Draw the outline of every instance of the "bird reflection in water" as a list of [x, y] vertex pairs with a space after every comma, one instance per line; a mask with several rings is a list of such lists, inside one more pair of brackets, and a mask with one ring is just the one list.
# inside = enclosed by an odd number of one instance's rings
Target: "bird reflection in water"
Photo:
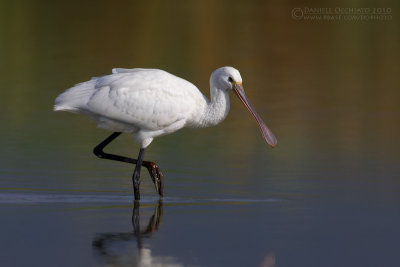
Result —
[[260, 265], [260, 267], [275, 267], [276, 262], [275, 253], [273, 252], [268, 252], [264, 258]]
[[[93, 248], [97, 251], [103, 260], [112, 265], [130, 265], [143, 267], [150, 266], [183, 266], [183, 264], [177, 262], [175, 257], [167, 256], [153, 256], [150, 248], [146, 247], [143, 243], [143, 238], [150, 238], [154, 232], [156, 232], [160, 226], [163, 214], [163, 210], [162, 201], [160, 200], [156, 206], [153, 214], [144, 230], [141, 229], [140, 224], [140, 205], [139, 201], [135, 201], [132, 216], [133, 232], [121, 233], [105, 233], [95, 237], [92, 243]], [[136, 240], [136, 246], [132, 246], [132, 241]], [[129, 247], [128, 251], [123, 247]]]
[[[119, 266], [128, 266], [151, 267], [157, 266], [162, 267], [179, 267], [185, 264], [178, 262], [177, 258], [169, 256], [156, 256], [152, 255], [152, 250], [144, 244], [143, 240], [146, 238], [151, 238], [152, 234], [158, 230], [161, 224], [163, 213], [162, 201], [160, 200], [155, 207], [153, 215], [150, 218], [146, 228], [142, 230], [140, 226], [140, 202], [136, 200], [133, 209], [132, 218], [133, 232], [121, 233], [106, 233], [98, 235], [94, 238], [92, 243], [93, 247], [98, 253], [103, 261], [106, 261], [106, 265]], [[267, 252], [260, 264], [259, 267], [275, 267], [275, 252]]]

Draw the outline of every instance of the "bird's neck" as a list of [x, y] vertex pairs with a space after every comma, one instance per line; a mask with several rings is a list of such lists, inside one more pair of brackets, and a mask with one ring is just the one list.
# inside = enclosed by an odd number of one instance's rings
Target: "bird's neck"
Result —
[[204, 111], [203, 115], [200, 121], [202, 127], [208, 127], [213, 126], [219, 123], [225, 119], [229, 111], [230, 107], [229, 95], [228, 91], [224, 90], [219, 90], [212, 86], [210, 92], [211, 100], [207, 101]]

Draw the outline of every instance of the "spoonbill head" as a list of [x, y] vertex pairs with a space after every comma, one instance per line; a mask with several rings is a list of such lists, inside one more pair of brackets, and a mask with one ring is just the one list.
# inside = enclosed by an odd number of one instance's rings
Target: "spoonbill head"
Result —
[[[210, 82], [211, 88], [222, 88], [226, 88], [226, 90], [233, 90], [235, 94], [240, 100], [256, 120], [264, 138], [269, 145], [273, 147], [277, 144], [276, 138], [263, 121], [249, 101], [246, 96], [242, 83], [242, 79], [240, 74], [238, 70], [232, 67], [223, 67], [218, 69], [213, 72], [210, 78]], [[222, 90], [218, 89], [216, 90]]]
[[[210, 100], [206, 97], [190, 82], [164, 71], [156, 69], [129, 69], [117, 68], [113, 69], [112, 74], [93, 78], [89, 81], [78, 84], [58, 96], [55, 101], [54, 111], [67, 111], [84, 114], [95, 120], [99, 127], [115, 132], [95, 147], [94, 152], [98, 157], [135, 164], [135, 169], [132, 177], [135, 197], [136, 200], [140, 199], [140, 170], [142, 165], [147, 168], [159, 194], [163, 196], [163, 176], [158, 166], [153, 162], [143, 160], [145, 150], [155, 137], [175, 132], [183, 127], [202, 128], [216, 125], [226, 118], [230, 108], [229, 91], [233, 91], [255, 119], [267, 143], [273, 147], [277, 144], [276, 138], [263, 121], [247, 98], [243, 88], [241, 75], [234, 67], [221, 67], [212, 73], [210, 79]], [[123, 132], [131, 133], [140, 145], [138, 160], [103, 152], [105, 147]]]

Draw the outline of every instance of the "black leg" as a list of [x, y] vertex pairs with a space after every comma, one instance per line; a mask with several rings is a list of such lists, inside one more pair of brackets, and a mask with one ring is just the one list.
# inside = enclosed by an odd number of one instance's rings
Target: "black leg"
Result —
[[140, 188], [139, 190], [140, 182], [140, 172], [143, 161], [144, 154], [145, 150], [144, 148], [141, 148], [139, 152], [138, 158], [136, 164], [133, 174], [132, 179], [134, 191], [135, 200], [139, 200], [140, 198]]
[[[138, 160], [122, 156], [106, 153], [103, 150], [105, 147], [121, 134], [121, 132], [114, 132], [108, 137], [93, 149], [94, 154], [100, 158], [124, 162], [133, 164], [137, 164]], [[155, 185], [156, 189], [160, 196], [163, 196], [163, 175], [158, 165], [153, 162], [147, 161], [142, 161], [141, 165], [147, 168], [152, 179]], [[135, 168], [135, 172], [136, 170], [138, 168]], [[140, 167], [139, 172], [140, 174]], [[140, 157], [140, 152], [139, 155]]]
[[122, 133], [120, 132], [114, 132], [108, 137], [98, 145], [94, 148], [93, 152], [97, 157], [106, 159], [119, 161], [129, 163], [136, 164], [137, 160], [117, 155], [106, 153], [102, 150], [110, 143]]

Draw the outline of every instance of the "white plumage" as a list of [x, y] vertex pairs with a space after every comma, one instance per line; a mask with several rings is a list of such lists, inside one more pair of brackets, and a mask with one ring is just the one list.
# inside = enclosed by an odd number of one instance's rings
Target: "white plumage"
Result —
[[99, 127], [116, 132], [129, 132], [134, 133], [137, 141], [144, 147], [148, 146], [154, 137], [178, 130], [191, 122], [191, 120], [199, 109], [204, 108], [205, 99], [195, 86], [184, 80], [161, 70], [151, 69], [113, 69], [113, 74], [95, 78], [87, 82], [81, 83], [71, 88], [57, 98], [54, 110], [63, 110], [87, 114], [97, 121]]
[[224, 67], [214, 71], [210, 78], [211, 94], [211, 101], [206, 98], [192, 83], [164, 71], [156, 69], [128, 69], [116, 68], [112, 70], [113, 74], [100, 77], [95, 77], [88, 81], [76, 85], [57, 97], [54, 108], [55, 111], [68, 111], [86, 114], [97, 121], [99, 127], [116, 132], [129, 132], [134, 134], [136, 140], [144, 148], [150, 144], [154, 137], [174, 132], [184, 127], [205, 127], [215, 125], [225, 118], [229, 110], [229, 100], [228, 89], [232, 89], [232, 81], [241, 85], [242, 80], [239, 72], [231, 67]]
[[[145, 148], [152, 142], [153, 138], [174, 132], [184, 127], [206, 127], [215, 125], [222, 121], [227, 115], [230, 107], [229, 98], [229, 91], [233, 91], [250, 112], [257, 122], [264, 138], [271, 146], [275, 146], [277, 142], [275, 137], [262, 120], [247, 99], [242, 86], [242, 80], [239, 71], [231, 67], [223, 67], [214, 71], [210, 78], [210, 100], [206, 97], [191, 83], [164, 71], [155, 69], [113, 69], [112, 74], [101, 77], [94, 77], [89, 81], [78, 84], [64, 92], [56, 98], [54, 111], [67, 111], [86, 114], [97, 122], [97, 126], [115, 132], [94, 148], [94, 152], [98, 157], [136, 164], [132, 178], [136, 200], [140, 199], [140, 170], [142, 165], [147, 168], [159, 194], [163, 196], [163, 176], [157, 164], [149, 161], [143, 161]], [[103, 152], [103, 148], [116, 138], [122, 132], [132, 133], [141, 147], [137, 160]]]

